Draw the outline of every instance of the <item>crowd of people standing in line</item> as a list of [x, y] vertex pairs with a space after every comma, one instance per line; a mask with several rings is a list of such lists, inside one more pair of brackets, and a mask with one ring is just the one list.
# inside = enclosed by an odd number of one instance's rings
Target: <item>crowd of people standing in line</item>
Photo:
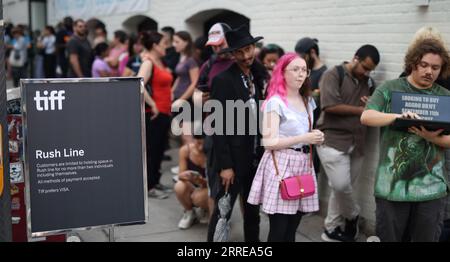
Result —
[[[174, 190], [184, 212], [178, 227], [185, 230], [198, 221], [209, 222], [207, 241], [217, 241], [219, 219], [230, 220], [232, 208], [223, 216], [219, 202], [228, 197], [231, 208], [238, 198], [243, 216], [245, 241], [259, 241], [260, 209], [269, 216], [270, 227], [268, 241], [295, 241], [295, 234], [304, 214], [319, 211], [317, 174], [326, 175], [331, 192], [329, 198], [322, 239], [326, 241], [354, 242], [358, 238], [360, 210], [355, 197], [355, 182], [362, 172], [362, 165], [367, 148], [365, 138], [368, 126], [381, 127], [380, 160], [376, 174], [375, 192], [376, 212], [376, 233], [382, 241], [436, 241], [449, 237], [444, 221], [448, 224], [449, 160], [450, 136], [442, 134], [443, 130], [432, 131], [419, 127], [412, 127], [406, 132], [393, 129], [391, 125], [398, 118], [420, 119], [420, 115], [410, 112], [399, 114], [392, 112], [392, 92], [400, 92], [448, 96], [450, 65], [449, 50], [441, 34], [433, 27], [425, 27], [417, 32], [405, 56], [405, 74], [399, 78], [378, 84], [369, 76], [381, 61], [380, 54], [375, 46], [368, 44], [359, 47], [350, 61], [328, 68], [320, 59], [318, 40], [306, 37], [296, 43], [294, 52], [286, 52], [279, 45], [271, 44], [261, 47], [258, 42], [264, 37], [253, 37], [245, 25], [234, 29], [224, 23], [217, 23], [210, 28], [207, 39], [193, 41], [189, 32], [166, 27], [159, 32], [141, 32], [137, 35], [129, 35], [121, 30], [115, 31], [113, 41], [108, 42], [105, 25], [99, 25], [91, 42], [87, 37], [86, 23], [80, 19], [65, 18], [57, 33], [51, 26], [47, 26], [37, 40], [36, 47], [42, 57], [43, 77], [102, 77], [135, 76], [142, 77], [146, 86], [144, 94], [147, 156], [148, 196], [164, 200]], [[175, 187], [160, 184], [161, 166], [168, 143], [172, 118], [185, 102], [192, 107], [200, 106], [209, 100], [216, 100], [222, 105], [225, 119], [229, 100], [248, 102], [253, 105], [245, 114], [245, 119], [262, 120], [262, 129], [256, 134], [194, 135], [197, 119], [185, 120], [179, 125], [183, 132]], [[26, 77], [31, 40], [26, 38], [23, 27], [15, 26], [7, 35], [7, 66], [16, 87], [20, 78]], [[280, 196], [280, 183], [285, 179], [308, 174], [313, 177], [314, 195], [287, 200]]]

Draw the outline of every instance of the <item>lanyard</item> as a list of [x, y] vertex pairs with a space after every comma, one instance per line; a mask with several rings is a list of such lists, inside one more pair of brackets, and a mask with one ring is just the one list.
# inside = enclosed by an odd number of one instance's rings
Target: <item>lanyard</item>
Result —
[[241, 77], [245, 87], [246, 87], [247, 90], [249, 90], [249, 95], [250, 97], [254, 97], [255, 93], [255, 87], [253, 81], [254, 81], [253, 74], [252, 76], [251, 72], [249, 76], [244, 75], [246, 74], [241, 73]]

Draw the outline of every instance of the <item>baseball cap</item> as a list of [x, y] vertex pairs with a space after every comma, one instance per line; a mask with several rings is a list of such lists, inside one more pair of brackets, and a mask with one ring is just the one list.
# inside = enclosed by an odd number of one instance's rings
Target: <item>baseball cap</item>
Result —
[[315, 46], [317, 45], [317, 41], [318, 40], [307, 37], [300, 39], [297, 43], [295, 47], [295, 51], [299, 54], [305, 54]]
[[216, 46], [222, 44], [225, 39], [225, 33], [231, 30], [230, 26], [224, 23], [215, 23], [210, 29], [208, 33], [208, 40], [206, 44], [204, 45], [209, 46]]

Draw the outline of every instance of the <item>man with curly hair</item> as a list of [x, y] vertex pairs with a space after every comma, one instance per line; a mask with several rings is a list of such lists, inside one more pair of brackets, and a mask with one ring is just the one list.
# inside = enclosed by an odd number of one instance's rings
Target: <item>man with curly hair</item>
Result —
[[407, 76], [386, 82], [377, 88], [368, 103], [361, 117], [361, 122], [369, 126], [382, 127], [382, 131], [379, 163], [375, 185], [376, 209], [376, 232], [382, 241], [395, 242], [405, 240], [404, 236], [408, 234], [411, 241], [439, 241], [440, 229], [444, 214], [445, 201], [448, 190], [448, 183], [444, 168], [444, 148], [450, 148], [450, 135], [442, 135], [443, 129], [433, 131], [427, 130], [421, 126], [408, 128], [408, 132], [396, 130], [389, 126], [398, 118], [421, 118], [416, 113], [408, 112], [399, 115], [391, 111], [392, 92], [400, 92], [430, 95], [440, 95], [449, 96], [450, 92], [434, 82], [440, 77], [447, 77], [450, 72], [450, 59], [448, 51], [442, 39], [430, 37], [416, 39], [410, 46], [405, 57], [405, 71]]

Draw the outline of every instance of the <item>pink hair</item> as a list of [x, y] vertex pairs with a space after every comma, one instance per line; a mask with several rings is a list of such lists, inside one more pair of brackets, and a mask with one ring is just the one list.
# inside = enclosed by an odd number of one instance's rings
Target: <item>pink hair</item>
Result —
[[289, 52], [284, 55], [278, 60], [272, 73], [272, 76], [268, 86], [267, 95], [266, 99], [261, 108], [264, 109], [266, 102], [273, 96], [279, 96], [287, 106], [288, 103], [286, 98], [287, 94], [287, 89], [284, 74], [285, 69], [291, 62], [297, 58], [300, 58], [299, 55], [293, 52]]

